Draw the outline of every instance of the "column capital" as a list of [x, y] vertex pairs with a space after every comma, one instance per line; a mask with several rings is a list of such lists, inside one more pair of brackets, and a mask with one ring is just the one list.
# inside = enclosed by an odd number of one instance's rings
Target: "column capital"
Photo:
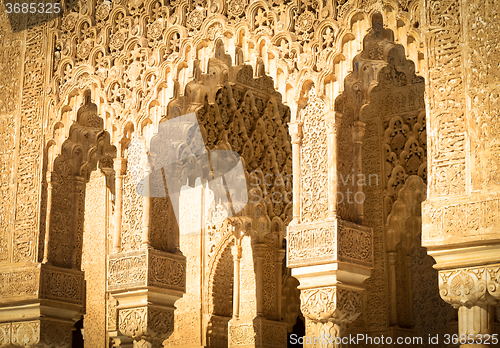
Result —
[[353, 133], [353, 141], [356, 143], [361, 143], [365, 132], [365, 123], [364, 123], [360, 121], [356, 121], [354, 122]]
[[313, 321], [317, 321], [324, 322], [329, 321], [339, 325], [349, 323], [357, 319], [362, 311], [362, 291], [338, 286], [329, 286], [325, 287], [306, 289], [302, 289], [300, 294], [301, 304], [301, 311], [305, 317]]
[[455, 308], [459, 308], [463, 306], [469, 307], [479, 305], [498, 305], [500, 302], [500, 264], [496, 264], [486, 266], [467, 268], [463, 268], [448, 270], [443, 270], [439, 271], [439, 288], [440, 294], [443, 300], [451, 305]]
[[127, 164], [127, 160], [123, 158], [115, 158], [114, 161], [114, 169], [116, 173], [116, 175], [123, 175], [126, 169]]
[[235, 245], [230, 249], [232, 250], [233, 260], [236, 261], [241, 259], [242, 253], [242, 249], [241, 245]]
[[298, 144], [301, 142], [302, 136], [302, 124], [298, 122], [296, 123], [290, 123], [289, 126], [289, 133], [292, 139], [292, 144]]

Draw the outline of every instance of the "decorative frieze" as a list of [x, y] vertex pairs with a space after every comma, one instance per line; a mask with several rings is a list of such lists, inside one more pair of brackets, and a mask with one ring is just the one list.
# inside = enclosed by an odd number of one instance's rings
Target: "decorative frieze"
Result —
[[30, 267], [16, 270], [6, 269], [0, 271], [0, 303], [8, 303], [15, 300], [36, 299], [38, 298], [39, 290], [39, 269], [35, 269]]
[[440, 246], [447, 244], [474, 243], [478, 243], [483, 244], [486, 239], [492, 240], [500, 238], [499, 225], [500, 227], [500, 201], [496, 196], [489, 196], [466, 196], [454, 198], [452, 202], [448, 199], [444, 200], [428, 200], [423, 203], [423, 216], [422, 239], [423, 245], [427, 247]]
[[114, 254], [109, 257], [108, 264], [108, 290], [111, 291], [149, 286], [153, 286], [175, 290], [185, 291], [185, 258], [181, 255], [177, 255], [149, 249], [145, 249], [136, 251]]
[[17, 269], [4, 268], [0, 273], [0, 303], [11, 304], [18, 301], [27, 301], [45, 299], [68, 302], [77, 305], [83, 305], [84, 291], [84, 283], [83, 272], [46, 265], [36, 265]]
[[370, 267], [373, 261], [373, 236], [371, 228], [340, 220], [336, 220], [326, 224], [302, 225], [300, 229], [295, 226], [290, 226], [288, 230], [288, 267], [306, 266], [310, 264], [322, 264], [337, 261], [349, 262]]

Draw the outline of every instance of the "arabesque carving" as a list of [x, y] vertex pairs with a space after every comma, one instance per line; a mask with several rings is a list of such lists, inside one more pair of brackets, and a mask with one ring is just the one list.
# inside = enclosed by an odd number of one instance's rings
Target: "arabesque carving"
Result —
[[[478, 334], [469, 317], [484, 335], [495, 333], [493, 306], [498, 304], [498, 171], [497, 82], [499, 9], [497, 1], [401, 0], [233, 0], [137, 0], [88, 0], [65, 2], [61, 15], [31, 14], [8, 16], [6, 0], [0, 3], [0, 304], [0, 345], [71, 347], [73, 322], [83, 316], [85, 344], [121, 347], [203, 346], [212, 347], [284, 347], [303, 319], [307, 336], [359, 334], [407, 337], [457, 332], [457, 318], [460, 334]], [[195, 158], [190, 127], [179, 128], [172, 138], [177, 152], [190, 157], [186, 162], [166, 165], [165, 173], [177, 179], [179, 187], [166, 189], [166, 180], [141, 181], [163, 160], [152, 151], [161, 141], [160, 124], [190, 113], [195, 114], [212, 167]], [[221, 176], [216, 166], [236, 164], [224, 151], [237, 153], [245, 174], [231, 177], [236, 186], [224, 197], [206, 183]], [[140, 196], [144, 189], [165, 190], [166, 198]], [[456, 319], [453, 308], [437, 301], [438, 290], [445, 301], [460, 309]], [[178, 205], [182, 213], [178, 220], [174, 212]], [[249, 197], [246, 205], [235, 204], [245, 197]]]

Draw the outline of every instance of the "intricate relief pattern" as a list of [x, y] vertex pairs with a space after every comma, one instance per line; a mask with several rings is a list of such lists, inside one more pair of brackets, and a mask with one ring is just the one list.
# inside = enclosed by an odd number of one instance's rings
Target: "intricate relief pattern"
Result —
[[43, 267], [42, 272], [43, 278], [41, 282], [43, 298], [55, 300], [62, 300], [66, 302], [78, 304], [83, 304], [84, 296], [84, 283], [83, 274], [78, 271], [62, 269], [55, 270], [50, 267]]
[[358, 228], [351, 228], [347, 226], [341, 226], [339, 230], [338, 243], [338, 253], [339, 260], [363, 264], [372, 267], [373, 247], [372, 243], [373, 235], [371, 229], [362, 230]]
[[11, 344], [19, 346], [27, 346], [34, 345], [39, 343], [40, 333], [40, 321], [27, 321], [25, 322], [16, 322], [12, 323], [11, 340]]
[[13, 199], [12, 187], [10, 184], [12, 176], [14, 163], [12, 160], [14, 154], [15, 144], [14, 136], [15, 132], [16, 104], [20, 93], [21, 81], [18, 77], [20, 76], [22, 65], [21, 58], [22, 42], [22, 33], [11, 33], [8, 16], [2, 5], [2, 12], [0, 16], [0, 46], [3, 52], [0, 56], [0, 84], [2, 88], [0, 95], [0, 190], [0, 263], [9, 260], [11, 247], [9, 247], [12, 231], [11, 229], [13, 217], [12, 207], [10, 203]]
[[315, 262], [320, 261], [318, 257], [330, 259], [336, 256], [336, 246], [335, 248], [336, 235], [335, 228], [323, 228], [317, 228], [306, 230], [289, 230], [288, 237], [288, 266], [298, 263], [303, 264], [307, 262]]
[[143, 205], [143, 197], [139, 196], [137, 192], [136, 186], [143, 177], [142, 167], [142, 155], [145, 154], [144, 141], [142, 137], [134, 135], [133, 139], [128, 147], [127, 173], [124, 177], [123, 190], [123, 218], [121, 240], [123, 252], [139, 249], [141, 243]]
[[22, 298], [37, 298], [39, 293], [39, 271], [30, 268], [19, 271], [9, 271], [0, 273], [0, 302], [7, 302], [17, 297]]
[[138, 341], [145, 340], [143, 341], [152, 342], [154, 347], [160, 347], [162, 341], [171, 334], [174, 328], [174, 315], [173, 310], [154, 306], [149, 306], [147, 307], [141, 307], [130, 309], [123, 309], [119, 310], [119, 329], [121, 333]]
[[[500, 224], [500, 201], [494, 197], [485, 196], [457, 199], [457, 204], [449, 205], [445, 205], [428, 201], [424, 203], [425, 211], [423, 219], [424, 232], [423, 239], [424, 245], [428, 246], [445, 243], [448, 244], [477, 240], [480, 235], [483, 238], [497, 235], [496, 229]], [[462, 231], [458, 235], [455, 231]], [[462, 217], [459, 219], [455, 218], [458, 216]]]
[[108, 290], [125, 286], [146, 285], [147, 259], [147, 255], [143, 254], [136, 255], [132, 254], [133, 255], [118, 256], [110, 258], [108, 266]]
[[327, 194], [328, 190], [327, 175], [327, 138], [324, 106], [324, 102], [316, 96], [314, 88], [311, 88], [309, 95], [309, 100], [305, 109], [301, 111], [301, 118], [303, 121], [303, 137], [301, 150], [302, 192], [301, 202], [302, 214], [302, 221], [307, 222], [320, 220], [326, 217], [327, 211]]
[[470, 73], [466, 81], [467, 88], [465, 89], [467, 100], [471, 102], [470, 110], [467, 116], [467, 130], [471, 145], [472, 166], [471, 170], [473, 174], [471, 178], [473, 186], [472, 190], [482, 190], [500, 185], [500, 144], [499, 140], [500, 130], [498, 126], [499, 116], [498, 109], [500, 105], [500, 91], [498, 87], [500, 83], [500, 76], [496, 68], [499, 63], [498, 57], [500, 53], [498, 36], [485, 34], [485, 30], [494, 34], [500, 27], [500, 18], [498, 14], [498, 4], [493, 0], [479, 2], [469, 0], [464, 3], [464, 11], [467, 15], [464, 19], [464, 24], [467, 35], [465, 39], [469, 48], [465, 55], [465, 63]]
[[14, 227], [13, 246], [13, 262], [29, 261], [33, 262], [37, 261], [38, 236], [39, 195], [41, 183], [40, 169], [42, 149], [42, 100], [45, 71], [45, 55], [46, 25], [41, 25], [27, 30], [25, 59], [24, 68], [23, 91], [21, 100], [20, 125], [18, 167], [17, 171], [16, 220]]
[[429, 174], [429, 187], [430, 195], [445, 195], [465, 193], [466, 124], [464, 110], [466, 109], [462, 69], [463, 51], [462, 42], [464, 42], [462, 26], [465, 19], [461, 17], [460, 4], [451, 0], [435, 2], [430, 2], [425, 12], [427, 24], [431, 28], [426, 42], [433, 43], [426, 46], [428, 60], [429, 76], [427, 97], [430, 113], [431, 146], [429, 148], [429, 166], [432, 170]]

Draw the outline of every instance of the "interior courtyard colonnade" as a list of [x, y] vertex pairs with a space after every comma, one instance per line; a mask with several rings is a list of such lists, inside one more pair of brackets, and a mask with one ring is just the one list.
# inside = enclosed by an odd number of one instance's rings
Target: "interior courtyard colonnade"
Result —
[[[495, 0], [85, 0], [63, 3], [64, 15], [53, 17], [47, 14], [7, 15], [5, 0], [0, 4], [0, 177], [0, 347], [72, 347], [75, 322], [83, 318], [84, 347], [286, 347], [292, 332], [307, 337], [343, 337], [360, 334], [372, 337], [423, 337], [424, 341], [406, 346], [427, 346], [429, 336], [439, 336], [437, 347], [484, 347], [484, 336], [500, 332], [500, 116], [500, 2]], [[166, 176], [178, 184], [166, 188], [165, 181], [145, 180], [162, 162], [154, 148], [162, 145], [160, 125], [192, 112], [198, 123], [179, 123], [167, 137], [177, 157], [187, 159], [165, 166]], [[207, 182], [222, 176], [237, 185], [223, 195]], [[239, 157], [244, 171], [229, 178], [216, 168], [235, 166]], [[163, 198], [140, 195], [137, 186], [166, 191]], [[210, 163], [200, 160], [196, 132], [201, 133]], [[347, 347], [347, 343], [313, 341], [308, 347]], [[447, 344], [443, 338], [457, 333], [469, 341]], [[248, 204], [237, 205], [247, 192]], [[366, 341], [355, 346], [371, 347]]]

